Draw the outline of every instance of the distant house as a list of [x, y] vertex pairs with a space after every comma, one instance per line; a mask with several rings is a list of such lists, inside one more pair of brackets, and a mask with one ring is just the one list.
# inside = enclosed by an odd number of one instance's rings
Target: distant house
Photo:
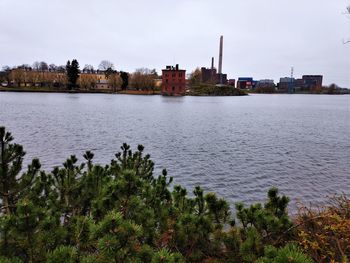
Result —
[[175, 96], [181, 96], [185, 95], [186, 89], [186, 70], [183, 70], [179, 69], [179, 65], [177, 63], [175, 67], [171, 66], [167, 66], [165, 67], [167, 68], [162, 70], [162, 87], [161, 91], [162, 95]]
[[264, 80], [259, 80], [256, 85], [255, 90], [258, 92], [263, 92], [261, 93], [268, 92], [275, 92], [276, 90], [276, 86], [274, 82], [274, 80], [268, 79], [262, 79]]
[[107, 80], [105, 79], [101, 79], [103, 80], [100, 80], [96, 83], [95, 88], [98, 90], [107, 90], [109, 89], [109, 85]]
[[235, 87], [236, 81], [235, 79], [229, 79], [228, 81], [228, 85]]
[[216, 83], [216, 77], [217, 73], [216, 68], [210, 68], [202, 67], [201, 70], [201, 82], [204, 83]]
[[227, 84], [228, 82], [227, 78], [227, 74], [219, 73], [218, 74], [216, 68], [210, 68], [202, 67], [201, 70], [201, 82], [204, 83]]
[[280, 78], [280, 80], [277, 86], [277, 88], [278, 92], [283, 93], [293, 93], [295, 92], [296, 82], [295, 78], [287, 77], [282, 77], [284, 78]]
[[253, 89], [253, 86], [254, 82], [252, 77], [241, 77], [239, 78], [238, 79], [237, 84], [237, 88], [240, 89]]
[[310, 91], [312, 92], [317, 91], [321, 91], [322, 90], [322, 86], [323, 76], [321, 75], [304, 75], [303, 74], [302, 79], [304, 83], [304, 88], [306, 91]]

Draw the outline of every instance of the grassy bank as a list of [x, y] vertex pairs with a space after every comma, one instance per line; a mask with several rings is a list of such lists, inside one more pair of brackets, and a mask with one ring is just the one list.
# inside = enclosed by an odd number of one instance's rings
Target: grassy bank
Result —
[[201, 84], [199, 85], [195, 85], [191, 86], [190, 91], [189, 89], [188, 95], [195, 96], [241, 96], [248, 95], [247, 93], [243, 91], [227, 85], [220, 86], [205, 84]]

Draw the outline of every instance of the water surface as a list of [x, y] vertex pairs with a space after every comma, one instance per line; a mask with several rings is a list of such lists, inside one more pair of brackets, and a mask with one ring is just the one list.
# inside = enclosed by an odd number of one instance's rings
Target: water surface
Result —
[[98, 94], [2, 93], [0, 95], [0, 125], [5, 125], [13, 134], [17, 142], [23, 145], [27, 153], [26, 162], [35, 157], [39, 157], [45, 169], [50, 170], [55, 166], [60, 164], [71, 154], [75, 154], [83, 161], [82, 154], [87, 150], [92, 150], [95, 154], [95, 161], [106, 164], [113, 158], [123, 142], [127, 142], [135, 149], [138, 144], [143, 144], [156, 163], [157, 173], [163, 168], [167, 168], [169, 175], [174, 177], [174, 182], [184, 185], [190, 190], [197, 185], [201, 185], [208, 191], [214, 191], [229, 200], [232, 205], [239, 200], [250, 203], [265, 200], [266, 190], [272, 186], [278, 186], [283, 193], [291, 196], [293, 204], [298, 200], [322, 204], [326, 199], [326, 195], [344, 192], [350, 195], [350, 96], [304, 95], [255, 95], [240, 97], [182, 97], [142, 96]]

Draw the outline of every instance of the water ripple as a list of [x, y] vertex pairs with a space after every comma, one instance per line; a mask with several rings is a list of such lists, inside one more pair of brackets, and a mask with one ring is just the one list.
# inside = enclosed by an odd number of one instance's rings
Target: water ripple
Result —
[[156, 174], [160, 173], [162, 168], [167, 168], [170, 176], [174, 176], [175, 184], [184, 184], [191, 194], [193, 186], [200, 185], [207, 191], [214, 191], [229, 200], [232, 205], [239, 200], [249, 203], [265, 200], [267, 189], [275, 185], [292, 198], [292, 208], [298, 200], [322, 204], [329, 195], [344, 192], [350, 195], [350, 96], [256, 95], [245, 97], [196, 97], [168, 98], [157, 96], [117, 96], [94, 94], [58, 94], [0, 93], [0, 125], [5, 125], [14, 135], [18, 143], [23, 144], [27, 153], [26, 164], [34, 157], [40, 158], [44, 168], [50, 171], [53, 167], [61, 164], [69, 155], [74, 154], [81, 160], [85, 150], [93, 150], [96, 161], [104, 164], [109, 162], [119, 150], [122, 143], [127, 141], [134, 149], [139, 144], [143, 144], [156, 163]]

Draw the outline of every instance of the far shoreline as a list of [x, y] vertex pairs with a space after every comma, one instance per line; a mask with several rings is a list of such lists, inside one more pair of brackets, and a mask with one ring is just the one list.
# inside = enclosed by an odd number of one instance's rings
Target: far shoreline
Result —
[[[0, 87], [0, 92], [7, 92], [30, 93], [57, 93], [80, 94], [103, 94], [126, 95], [152, 95], [150, 96], [158, 95], [162, 95], [159, 90], [120, 90], [115, 92], [108, 90], [74, 90], [51, 88], [44, 88], [40, 87], [32, 88], [4, 87]], [[324, 93], [299, 92], [293, 93], [278, 93], [280, 92], [272, 93], [262, 93], [251, 91], [244, 91], [247, 93], [244, 95], [256, 95], [254, 94], [261, 95], [350, 95], [350, 93], [332, 93], [334, 94]], [[219, 95], [197, 94], [187, 94], [183, 96], [200, 97], [231, 97], [244, 96], [242, 95]]]

